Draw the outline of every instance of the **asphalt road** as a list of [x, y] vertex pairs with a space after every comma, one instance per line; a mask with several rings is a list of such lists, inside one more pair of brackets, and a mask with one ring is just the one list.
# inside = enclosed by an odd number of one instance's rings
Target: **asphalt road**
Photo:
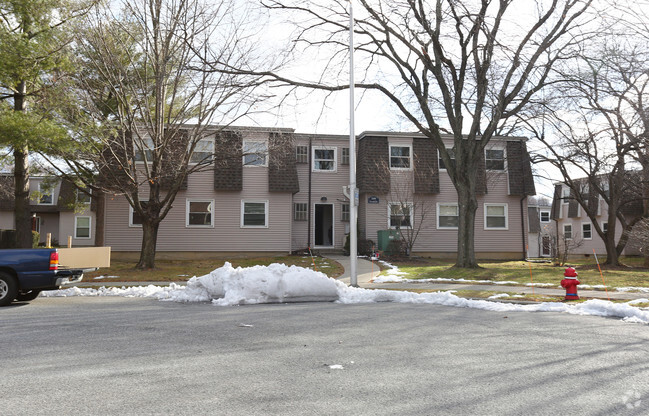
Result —
[[624, 323], [617, 319], [549, 313], [503, 313], [431, 305], [310, 303], [218, 307], [207, 304], [182, 304], [143, 298], [40, 298], [30, 303], [0, 308], [0, 415], [351, 415], [649, 415], [649, 328], [645, 325]]

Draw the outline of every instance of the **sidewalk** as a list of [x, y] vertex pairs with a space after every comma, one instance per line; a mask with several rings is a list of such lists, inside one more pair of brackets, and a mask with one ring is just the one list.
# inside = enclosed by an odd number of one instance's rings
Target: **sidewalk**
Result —
[[[565, 296], [565, 290], [560, 288], [479, 284], [446, 282], [434, 283], [430, 282], [416, 283], [412, 282], [372, 283], [371, 280], [378, 275], [380, 271], [377, 265], [364, 258], [357, 258], [357, 279], [359, 287], [373, 289], [420, 290], [444, 291], [457, 290], [491, 291], [495, 293], [541, 294], [553, 296]], [[580, 297], [588, 298], [624, 300], [645, 299], [649, 298], [649, 293], [625, 292], [619, 292], [612, 290], [607, 291], [601, 290], [579, 290]], [[351, 263], [349, 256], [335, 255], [326, 256], [340, 263], [345, 269], [344, 274], [337, 279], [347, 284], [351, 281], [349, 271]]]

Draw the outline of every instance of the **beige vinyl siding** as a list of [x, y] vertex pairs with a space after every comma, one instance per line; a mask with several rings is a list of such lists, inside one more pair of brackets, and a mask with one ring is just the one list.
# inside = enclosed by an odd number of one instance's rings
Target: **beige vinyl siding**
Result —
[[[64, 246], [67, 245], [68, 236], [72, 236], [72, 246], [94, 246], [96, 229], [96, 221], [94, 212], [91, 212], [89, 208], [80, 213], [70, 212], [60, 212], [59, 224], [60, 244]], [[90, 238], [75, 238], [75, 217], [90, 217]]]
[[0, 229], [6, 230], [10, 229], [14, 229], [14, 219], [13, 212], [11, 211], [3, 211], [1, 212], [0, 213]]

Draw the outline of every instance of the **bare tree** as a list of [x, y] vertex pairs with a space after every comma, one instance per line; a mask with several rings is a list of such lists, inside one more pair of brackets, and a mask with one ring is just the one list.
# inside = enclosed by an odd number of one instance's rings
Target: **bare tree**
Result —
[[[561, 172], [564, 183], [571, 191], [567, 199], [579, 205], [590, 219], [595, 230], [605, 244], [607, 255], [606, 264], [619, 265], [619, 257], [628, 241], [632, 227], [641, 217], [649, 215], [649, 157], [647, 135], [649, 124], [647, 101], [649, 97], [649, 82], [647, 61], [649, 50], [627, 44], [618, 36], [607, 38], [595, 47], [586, 49], [562, 70], [563, 84], [555, 87], [555, 98], [551, 104], [556, 110], [543, 112], [543, 126], [535, 130], [535, 135], [546, 147], [535, 156], [537, 162], [548, 162]], [[605, 231], [598, 219], [601, 199], [608, 209], [607, 223], [608, 227]], [[617, 241], [615, 236], [618, 221], [622, 228], [621, 236]]]
[[154, 268], [158, 227], [171, 209], [177, 194], [185, 185], [188, 175], [216, 163], [215, 154], [222, 160], [237, 160], [240, 164], [243, 151], [224, 126], [251, 112], [262, 97], [252, 95], [258, 77], [207, 71], [203, 62], [217, 57], [227, 63], [252, 66], [253, 49], [244, 32], [245, 11], [236, 2], [218, 1], [207, 3], [197, 0], [147, 0], [129, 1], [123, 0], [119, 11], [115, 11], [115, 4], [96, 9], [78, 30], [77, 53], [82, 70], [77, 77], [78, 106], [61, 110], [82, 145], [59, 155], [66, 163], [65, 170], [96, 192], [124, 195], [141, 224], [143, 232], [141, 253], [137, 268]]
[[[585, 13], [593, 0], [517, 1], [502, 1], [460, 2], [453, 0], [440, 0], [433, 2], [406, 0], [359, 0], [354, 27], [356, 59], [363, 71], [358, 87], [382, 92], [415, 127], [435, 144], [458, 193], [459, 211], [458, 243], [456, 267], [477, 267], [474, 246], [474, 230], [479, 182], [478, 169], [484, 157], [484, 149], [494, 135], [511, 132], [507, 127], [508, 121], [521, 111], [547, 82], [555, 63], [571, 53], [587, 33]], [[295, 0], [264, 0], [267, 8], [290, 13], [298, 28], [294, 41], [299, 53], [315, 49], [330, 56], [326, 67], [315, 81], [268, 71], [264, 74], [271, 83], [338, 91], [348, 87], [335, 83], [345, 74], [340, 68], [345, 68], [349, 14], [347, 0], [333, 0], [328, 2]], [[442, 138], [445, 133], [452, 134], [454, 162]], [[231, 66], [232, 73], [256, 73], [245, 68]], [[534, 193], [531, 188], [522, 193]]]

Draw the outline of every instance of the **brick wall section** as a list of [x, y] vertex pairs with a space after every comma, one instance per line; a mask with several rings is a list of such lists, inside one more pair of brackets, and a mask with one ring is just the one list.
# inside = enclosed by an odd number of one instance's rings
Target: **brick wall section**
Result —
[[414, 138], [413, 143], [414, 171], [415, 184], [414, 182], [414, 192], [418, 194], [436, 194], [440, 193], [439, 169], [437, 148], [431, 139], [425, 138]]
[[509, 194], [522, 196], [527, 195], [536, 195], [535, 188], [531, 167], [529, 155], [523, 142], [519, 141], [508, 141], [506, 149], [509, 179]]
[[556, 220], [560, 219], [560, 208], [562, 203], [561, 196], [562, 185], [555, 185], [551, 210], [551, 219]]
[[241, 191], [243, 183], [242, 142], [242, 137], [240, 133], [231, 131], [223, 131], [216, 134], [215, 145], [214, 182], [214, 190], [233, 191]]
[[276, 133], [272, 132], [269, 137], [269, 164], [268, 168], [269, 184], [269, 192], [288, 192], [295, 193], [299, 191], [299, 185], [296, 165], [295, 146], [293, 135], [289, 134]]
[[357, 163], [357, 184], [360, 193], [386, 194], [390, 192], [389, 150], [387, 137], [369, 136], [365, 136], [358, 142]]

